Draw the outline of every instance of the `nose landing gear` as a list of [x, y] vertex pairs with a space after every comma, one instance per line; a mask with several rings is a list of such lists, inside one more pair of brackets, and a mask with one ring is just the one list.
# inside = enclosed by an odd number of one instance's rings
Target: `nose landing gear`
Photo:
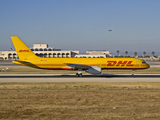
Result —
[[131, 70], [133, 71], [132, 74], [133, 77], [134, 75], [134, 74], [136, 70], [136, 69]]

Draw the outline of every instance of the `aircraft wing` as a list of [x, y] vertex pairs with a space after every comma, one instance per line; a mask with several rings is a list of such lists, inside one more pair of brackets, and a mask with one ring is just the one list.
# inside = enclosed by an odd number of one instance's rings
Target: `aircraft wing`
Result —
[[63, 63], [70, 67], [74, 68], [75, 69], [87, 69], [91, 67], [92, 66], [87, 65], [79, 64], [65, 63]]

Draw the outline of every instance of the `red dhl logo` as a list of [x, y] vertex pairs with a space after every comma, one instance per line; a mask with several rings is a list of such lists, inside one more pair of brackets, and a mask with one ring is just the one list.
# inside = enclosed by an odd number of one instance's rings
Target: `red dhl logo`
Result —
[[31, 52], [28, 50], [19, 50], [19, 52]]
[[107, 61], [107, 64], [104, 66], [133, 66], [135, 65], [131, 63], [134, 61]]

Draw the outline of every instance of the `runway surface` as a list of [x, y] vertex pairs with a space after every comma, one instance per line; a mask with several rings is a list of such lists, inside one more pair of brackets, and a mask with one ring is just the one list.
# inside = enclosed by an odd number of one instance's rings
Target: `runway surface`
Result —
[[[75, 74], [71, 75], [59, 74], [0, 74], [0, 82], [160, 82], [160, 74], [136, 74], [133, 76], [130, 74], [111, 74], [93, 75], [87, 75], [89, 74], [84, 75], [81, 77], [76, 77]], [[25, 67], [23, 66], [22, 66], [14, 64], [10, 61], [0, 61], [0, 67]], [[151, 62], [146, 62], [152, 67], [160, 67], [160, 61], [149, 61]]]
[[94, 75], [84, 75], [81, 77], [76, 77], [75, 75], [71, 75], [51, 74], [0, 74], [0, 82], [160, 82], [160, 75], [158, 74], [138, 74], [133, 76], [129, 74], [112, 74]]

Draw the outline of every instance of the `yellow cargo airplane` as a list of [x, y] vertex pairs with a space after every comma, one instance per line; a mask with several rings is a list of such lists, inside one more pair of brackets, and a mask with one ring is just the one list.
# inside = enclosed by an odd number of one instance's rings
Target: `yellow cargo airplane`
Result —
[[133, 58], [42, 58], [35, 55], [17, 36], [11, 36], [12, 41], [18, 55], [19, 59], [14, 61], [13, 62], [13, 63], [26, 66], [40, 69], [57, 70], [78, 70], [78, 73], [75, 74], [78, 76], [82, 76], [82, 71], [85, 71], [91, 74], [101, 74], [101, 71], [104, 69], [129, 69], [133, 70], [133, 75], [134, 73], [134, 71], [138, 69], [146, 69], [150, 67], [145, 61], [139, 59]]

